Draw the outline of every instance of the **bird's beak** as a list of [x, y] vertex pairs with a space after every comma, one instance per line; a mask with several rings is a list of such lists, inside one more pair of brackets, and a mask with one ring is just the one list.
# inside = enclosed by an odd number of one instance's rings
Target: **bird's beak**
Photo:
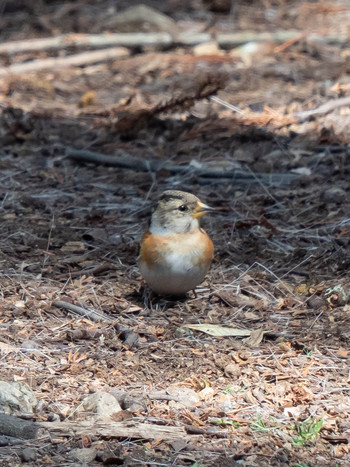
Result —
[[193, 212], [193, 218], [199, 218], [203, 216], [209, 212], [216, 211], [216, 209], [209, 206], [199, 201], [198, 203], [197, 201], [197, 205]]

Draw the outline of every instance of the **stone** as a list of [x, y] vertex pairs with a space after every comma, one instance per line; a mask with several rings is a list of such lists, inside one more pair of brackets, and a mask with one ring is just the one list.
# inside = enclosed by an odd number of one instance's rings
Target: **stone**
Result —
[[308, 307], [314, 310], [317, 310], [327, 305], [326, 300], [322, 297], [315, 295], [314, 295], [307, 299], [307, 303], [306, 301]]
[[37, 400], [34, 393], [31, 389], [26, 383], [20, 382], [10, 382], [0, 381], [0, 411], [10, 415], [14, 413], [14, 412], [31, 413], [33, 412], [33, 408], [37, 405]]
[[200, 398], [198, 394], [192, 389], [185, 386], [172, 385], [167, 388], [167, 393], [175, 399], [169, 401], [169, 406], [173, 409], [181, 409], [195, 406], [197, 404], [200, 402]]
[[68, 456], [71, 460], [80, 462], [84, 464], [86, 464], [90, 463], [94, 461], [96, 457], [96, 449], [94, 448], [74, 448], [76, 449], [72, 449], [69, 453]]
[[224, 368], [224, 372], [227, 377], [236, 377], [240, 376], [241, 372], [239, 366], [233, 363], [231, 363], [225, 366], [227, 367]]
[[241, 162], [250, 163], [254, 162], [255, 158], [253, 153], [246, 148], [238, 147], [240, 148], [235, 149], [234, 154], [234, 159], [237, 161]]
[[346, 201], [347, 197], [347, 196], [346, 192], [342, 189], [337, 187], [332, 187], [323, 192], [322, 198], [325, 203], [333, 203], [340, 204]]
[[37, 457], [35, 448], [27, 447], [23, 449], [20, 455], [22, 460], [25, 462], [32, 462], [36, 461]]
[[109, 419], [116, 414], [122, 410], [122, 409], [117, 399], [111, 394], [103, 391], [99, 391], [86, 397], [78, 407], [75, 411], [74, 416], [76, 418], [88, 418], [95, 417], [96, 419], [103, 420]]
[[178, 28], [176, 22], [168, 16], [163, 14], [156, 10], [145, 5], [142, 4], [133, 6], [109, 18], [106, 23], [105, 27], [113, 29], [113, 32], [165, 32], [175, 36], [178, 32]]
[[194, 55], [198, 56], [205, 55], [216, 55], [220, 54], [220, 51], [217, 42], [213, 41], [209, 41], [211, 42], [207, 42], [199, 44], [195, 46], [194, 46], [192, 50]]

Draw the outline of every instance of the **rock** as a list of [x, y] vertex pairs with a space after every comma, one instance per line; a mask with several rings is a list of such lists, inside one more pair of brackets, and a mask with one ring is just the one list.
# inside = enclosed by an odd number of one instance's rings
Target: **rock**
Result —
[[[132, 462], [130, 465], [127, 461], [127, 457], [125, 457], [123, 453], [121, 448], [112, 449], [108, 449], [107, 446], [105, 449], [97, 451], [96, 456], [96, 460], [102, 462], [104, 466], [105, 465], [122, 465], [126, 466], [133, 465]], [[142, 456], [138, 455], [134, 456], [136, 457], [140, 460]], [[135, 453], [135, 450], [133, 450], [133, 453]], [[142, 465], [142, 461], [140, 461], [141, 463]], [[146, 462], [143, 463], [146, 464]]]
[[28, 351], [35, 350], [39, 349], [40, 346], [35, 341], [29, 340], [24, 340], [21, 345], [21, 349], [23, 352]]
[[220, 54], [220, 51], [217, 42], [213, 41], [209, 41], [211, 42], [207, 42], [199, 44], [193, 47], [192, 51], [193, 51], [194, 55], [198, 56], [205, 55], [216, 55]]
[[119, 388], [110, 388], [110, 393], [116, 398], [120, 405], [124, 410], [126, 412], [134, 412], [141, 411], [145, 409], [147, 404], [144, 396], [137, 392], [129, 391], [125, 391]]
[[332, 187], [323, 192], [322, 198], [325, 203], [333, 203], [340, 204], [347, 200], [347, 195], [345, 191], [343, 189], [336, 187]]
[[207, 403], [213, 399], [214, 393], [214, 389], [211, 387], [205, 387], [205, 388], [201, 390], [198, 394], [200, 400], [207, 402]]
[[219, 394], [215, 399], [215, 404], [218, 409], [225, 412], [226, 413], [231, 412], [234, 406], [234, 398], [229, 394]]
[[111, 394], [103, 391], [99, 391], [86, 397], [78, 407], [75, 412], [74, 416], [80, 418], [91, 418], [91, 416], [95, 417], [96, 419], [103, 420], [109, 419], [116, 414], [122, 410], [119, 403], [115, 397]]
[[264, 160], [273, 160], [283, 158], [285, 158], [285, 151], [283, 151], [279, 149], [275, 149], [263, 157]]
[[22, 460], [25, 462], [32, 462], [36, 461], [37, 455], [36, 456], [36, 451], [35, 449], [30, 447], [27, 447], [23, 449], [20, 455]]
[[51, 412], [48, 415], [48, 421], [53, 422], [59, 422], [60, 420], [60, 416], [58, 414]]
[[131, 393], [132, 394], [127, 394], [124, 399], [124, 405], [126, 409], [131, 412], [143, 411], [146, 407], [146, 403], [144, 399], [141, 395], [135, 395]]
[[26, 383], [20, 382], [10, 382], [0, 381], [0, 411], [8, 414], [12, 414], [17, 411], [24, 413], [33, 413], [33, 408], [37, 405], [37, 400], [34, 393], [31, 389]]
[[167, 387], [167, 393], [175, 399], [170, 401], [169, 402], [169, 406], [174, 409], [182, 409], [185, 407], [192, 407], [199, 403], [200, 401], [199, 395], [192, 389], [185, 386], [180, 386], [175, 385]]
[[107, 20], [106, 25], [107, 28], [113, 28], [113, 32], [165, 32], [174, 35], [178, 33], [177, 23], [168, 16], [161, 13], [156, 10], [145, 5], [141, 4], [142, 5], [133, 6], [115, 15]]
[[327, 305], [326, 300], [320, 296], [314, 295], [309, 298], [308, 297], [307, 303], [306, 301], [308, 307], [315, 310], [319, 309]]
[[70, 451], [68, 455], [69, 458], [74, 461], [80, 462], [84, 464], [90, 463], [94, 461], [96, 457], [96, 452], [95, 448], [75, 448]]
[[241, 59], [244, 64], [248, 66], [252, 65], [256, 61], [260, 61], [264, 57], [269, 57], [271, 54], [275, 45], [275, 43], [271, 41], [258, 42], [250, 41], [252, 42], [247, 42], [242, 45], [235, 48], [229, 53], [232, 57]]
[[291, 172], [299, 175], [309, 177], [312, 173], [310, 168], [306, 167], [297, 167], [299, 168], [292, 169]]
[[184, 338], [193, 337], [193, 330], [192, 332], [189, 328], [177, 327], [174, 334], [175, 336], [175, 338], [180, 339]]
[[239, 366], [233, 363], [231, 363], [227, 365], [226, 366], [224, 369], [225, 376], [230, 377], [235, 376], [233, 377], [237, 377], [240, 376], [241, 372]]
[[186, 440], [176, 440], [170, 443], [170, 444], [173, 450], [177, 452], [179, 452], [185, 449], [188, 444], [188, 441]]
[[235, 161], [250, 163], [254, 162], [255, 158], [253, 153], [247, 149], [243, 147], [244, 148], [240, 147], [234, 150], [234, 157]]

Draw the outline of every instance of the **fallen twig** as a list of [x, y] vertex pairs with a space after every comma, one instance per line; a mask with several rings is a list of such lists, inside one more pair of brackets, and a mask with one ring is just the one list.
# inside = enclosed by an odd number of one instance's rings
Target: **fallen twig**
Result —
[[263, 182], [271, 184], [286, 184], [300, 177], [299, 175], [287, 173], [269, 174], [252, 174], [251, 172], [227, 167], [205, 168], [197, 167], [189, 164], [183, 165], [174, 165], [167, 162], [137, 158], [125, 153], [122, 155], [107, 155], [82, 149], [67, 148], [67, 156], [72, 159], [81, 162], [92, 162], [92, 163], [140, 171], [146, 171], [156, 172], [160, 170], [164, 170], [174, 174], [191, 174], [199, 178], [202, 183], [210, 183], [218, 179], [234, 180], [236, 184], [246, 184], [254, 182], [258, 179]]
[[118, 33], [114, 34], [68, 34], [51, 37], [28, 40], [20, 41], [13, 41], [5, 42], [0, 44], [0, 54], [12, 55], [22, 52], [63, 49], [67, 47], [106, 47], [111, 46], [130, 47], [150, 45], [157, 45], [161, 46], [170, 45], [172, 41], [170, 34], [166, 33]]
[[70, 271], [70, 275], [73, 277], [78, 277], [83, 275], [88, 276], [103, 274], [105, 272], [114, 269], [113, 265], [109, 263], [105, 262], [106, 263], [99, 264], [96, 266], [91, 267], [87, 267], [81, 270], [75, 271]]
[[186, 425], [186, 430], [187, 434], [194, 434], [201, 435], [214, 436], [218, 438], [226, 438], [229, 436], [230, 432], [227, 430], [221, 430], [216, 427], [211, 427], [203, 429], [201, 428], [196, 427], [192, 425], [188, 425], [187, 427]]
[[[161, 47], [164, 46], [192, 46], [213, 40], [211, 33], [202, 33], [184, 32], [179, 34], [175, 37], [168, 33], [133, 33], [76, 34], [68, 34], [45, 38], [20, 41], [11, 41], [0, 44], [0, 54], [12, 55], [22, 52], [63, 49], [70, 46], [81, 47], [100, 47], [113, 46], [132, 47], [150, 45]], [[281, 44], [300, 38], [300, 31], [294, 30], [286, 31], [282, 30], [271, 33], [267, 32], [245, 31], [241, 32], [217, 34], [215, 39], [220, 47], [229, 48], [235, 47], [250, 42], [273, 42]], [[318, 34], [314, 33], [304, 36], [310, 40], [322, 40], [327, 43], [341, 44], [346, 42], [347, 38], [346, 34]]]
[[306, 35], [307, 36], [305, 32], [303, 32], [299, 34], [299, 36], [294, 37], [287, 40], [283, 43], [276, 47], [275, 48], [273, 52], [276, 54], [283, 52], [289, 48], [293, 45], [301, 40], [305, 39]]
[[306, 111], [302, 111], [294, 114], [293, 116], [299, 118], [297, 119], [302, 120], [315, 115], [320, 115], [325, 114], [334, 110], [337, 108], [346, 106], [350, 105], [350, 96], [349, 96], [329, 101], [314, 109]]
[[124, 57], [129, 55], [128, 49], [121, 47], [115, 47], [101, 50], [85, 52], [64, 57], [39, 59], [23, 63], [14, 64], [7, 67], [0, 67], [0, 77], [9, 76], [15, 74], [19, 74], [27, 72], [31, 72], [60, 67], [75, 66], [79, 66]]
[[55, 301], [51, 304], [54, 306], [71, 312], [87, 318], [93, 321], [106, 321], [113, 322], [116, 321], [112, 318], [99, 312], [96, 310], [83, 308], [65, 301]]
[[226, 102], [227, 101], [225, 101], [217, 96], [211, 96], [210, 99], [212, 101], [224, 106], [224, 107], [228, 108], [233, 111], [242, 115], [244, 114], [244, 111], [243, 111], [239, 108], [238, 107]]
[[186, 432], [184, 428], [179, 426], [162, 426], [130, 420], [120, 422], [116, 422], [108, 421], [108, 423], [99, 423], [95, 421], [69, 422], [71, 421], [59, 422], [42, 422], [40, 425], [49, 431], [51, 435], [67, 436], [84, 434], [89, 433], [90, 436], [100, 436], [106, 438], [161, 439], [171, 440], [182, 439], [186, 438]]
[[[274, 32], [264, 32], [246, 31], [235, 33], [218, 34], [216, 38], [219, 46], [226, 48], [234, 47], [251, 42], [268, 42], [283, 43], [300, 37], [300, 31], [294, 30], [281, 30]], [[304, 35], [306, 40], [315, 41], [323, 41], [328, 44], [342, 44], [347, 42], [348, 38], [346, 34], [323, 34], [312, 33]]]

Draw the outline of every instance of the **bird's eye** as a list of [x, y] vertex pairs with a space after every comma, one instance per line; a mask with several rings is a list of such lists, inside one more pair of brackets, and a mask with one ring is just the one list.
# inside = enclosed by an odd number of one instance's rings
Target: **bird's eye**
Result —
[[182, 212], [186, 211], [188, 209], [186, 205], [182, 205], [178, 207], [178, 210]]

